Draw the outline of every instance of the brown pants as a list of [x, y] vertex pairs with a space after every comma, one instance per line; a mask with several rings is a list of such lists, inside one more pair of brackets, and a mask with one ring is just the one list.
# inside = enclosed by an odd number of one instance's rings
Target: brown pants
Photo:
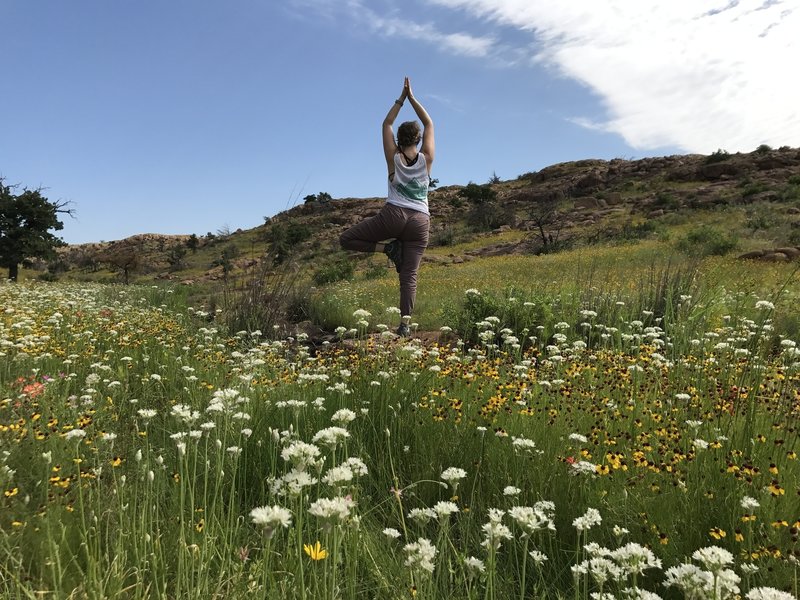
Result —
[[378, 214], [362, 221], [341, 234], [340, 243], [343, 249], [364, 252], [375, 252], [377, 242], [395, 238], [403, 243], [403, 262], [399, 273], [400, 287], [400, 305], [401, 315], [412, 315], [417, 285], [417, 274], [422, 256], [429, 240], [429, 216], [425, 213], [386, 203]]

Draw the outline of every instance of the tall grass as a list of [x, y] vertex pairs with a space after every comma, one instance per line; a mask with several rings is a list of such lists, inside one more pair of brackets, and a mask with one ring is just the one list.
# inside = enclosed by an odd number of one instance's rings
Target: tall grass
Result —
[[[703, 276], [705, 265], [681, 270], [668, 264], [640, 270], [640, 278], [609, 285], [608, 271], [586, 269], [591, 285], [498, 292], [477, 284], [461, 290], [452, 316], [468, 314], [472, 341], [441, 345], [399, 340], [379, 326], [389, 315], [384, 309], [345, 315], [340, 322], [345, 339], [312, 354], [301, 339], [274, 339], [245, 326], [226, 334], [229, 315], [190, 310], [169, 290], [37, 284], [0, 286], [0, 475], [3, 487], [0, 538], [0, 591], [6, 597], [195, 598], [199, 597], [336, 598], [527, 598], [652, 597], [733, 597], [733, 590], [682, 589], [675, 570], [691, 563], [713, 580], [736, 582], [742, 594], [764, 584], [797, 593], [795, 580], [800, 479], [796, 438], [800, 405], [800, 350], [775, 327], [785, 297], [797, 291], [791, 281], [780, 296], [756, 297]], [[733, 553], [715, 566], [698, 550], [714, 545]]]

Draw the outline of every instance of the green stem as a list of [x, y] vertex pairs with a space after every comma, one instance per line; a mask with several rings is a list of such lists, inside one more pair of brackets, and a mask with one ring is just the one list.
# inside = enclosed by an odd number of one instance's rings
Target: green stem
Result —
[[526, 536], [524, 546], [522, 559], [523, 563], [522, 564], [521, 587], [520, 596], [520, 600], [524, 600], [525, 596], [526, 584], [526, 572], [528, 552], [528, 547], [530, 536]]

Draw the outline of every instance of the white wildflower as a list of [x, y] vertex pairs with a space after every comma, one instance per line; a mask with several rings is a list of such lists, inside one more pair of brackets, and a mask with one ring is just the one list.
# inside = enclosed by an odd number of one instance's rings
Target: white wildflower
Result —
[[401, 534], [397, 529], [393, 528], [385, 528], [382, 533], [388, 537], [392, 539], [396, 539], [402, 536], [401, 535]]
[[440, 478], [451, 486], [454, 492], [459, 484], [460, 480], [465, 478], [467, 474], [465, 470], [457, 467], [449, 467], [442, 472]]
[[406, 555], [405, 565], [418, 572], [423, 572], [432, 573], [434, 569], [434, 561], [437, 551], [434, 545], [428, 540], [424, 538], [419, 538], [417, 542], [407, 544], [404, 548]]
[[279, 527], [288, 528], [291, 524], [291, 513], [288, 509], [276, 505], [270, 506], [256, 507], [250, 511], [250, 515], [251, 519], [254, 524], [263, 528], [264, 534], [267, 539], [271, 538], [274, 533]]
[[586, 531], [601, 523], [602, 519], [601, 515], [597, 509], [592, 508], [588, 508], [584, 515], [573, 520], [572, 524], [579, 532]]

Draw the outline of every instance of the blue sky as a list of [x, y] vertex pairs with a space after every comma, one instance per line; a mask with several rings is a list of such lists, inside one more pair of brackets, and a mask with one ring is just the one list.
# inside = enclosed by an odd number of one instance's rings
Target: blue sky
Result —
[[[558, 162], [588, 158], [626, 158], [713, 150], [750, 151], [760, 144], [800, 146], [800, 88], [789, 67], [800, 63], [800, 0], [675, 0], [665, 4], [629, 0], [575, 0], [566, 4], [534, 0], [337, 0], [235, 1], [187, 0], [119, 2], [104, 0], [1, 0], [0, 72], [5, 83], [0, 99], [0, 175], [9, 183], [44, 188], [49, 199], [72, 201], [77, 217], [65, 219], [62, 237], [70, 243], [117, 239], [138, 233], [193, 233], [253, 227], [312, 193], [326, 191], [336, 198], [384, 196], [386, 180], [379, 126], [407, 76], [436, 124], [437, 156], [432, 175], [444, 185], [487, 181], [494, 172], [506, 179]], [[397, 123], [414, 116], [407, 104]]]

